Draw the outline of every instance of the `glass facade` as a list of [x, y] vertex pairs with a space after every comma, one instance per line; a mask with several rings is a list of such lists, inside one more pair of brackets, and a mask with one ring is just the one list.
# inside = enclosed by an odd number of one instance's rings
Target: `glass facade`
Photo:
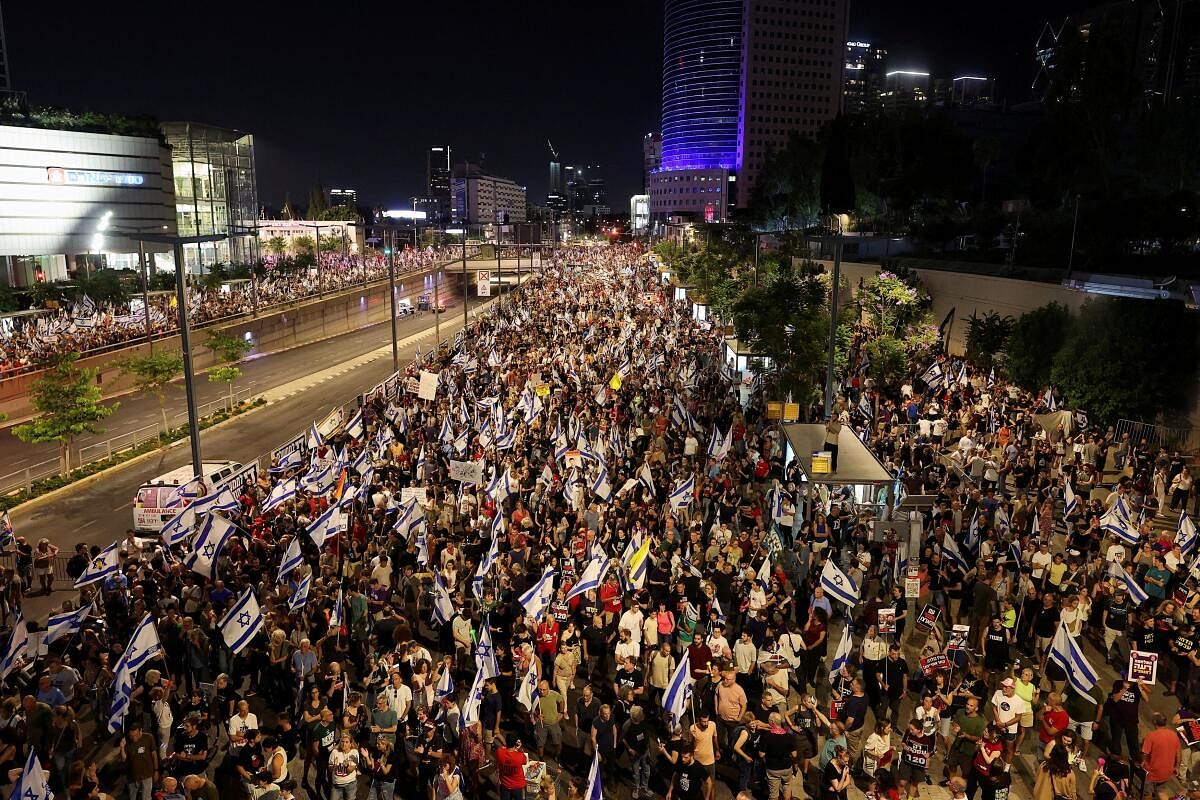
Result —
[[242, 132], [189, 122], [172, 122], [161, 125], [171, 150], [179, 236], [226, 235], [226, 240], [184, 246], [188, 268], [197, 268], [218, 263], [254, 263], [259, 257], [255, 227], [258, 213], [253, 136]]
[[662, 170], [718, 168], [737, 169], [742, 47], [743, 7], [741, 0], [666, 0], [664, 10], [663, 100], [662, 115]]

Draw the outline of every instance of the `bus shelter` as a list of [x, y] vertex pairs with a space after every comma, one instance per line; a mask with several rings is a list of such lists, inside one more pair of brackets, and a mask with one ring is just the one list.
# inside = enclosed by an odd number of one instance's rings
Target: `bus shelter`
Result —
[[841, 496], [852, 502], [859, 511], [870, 510], [875, 520], [888, 518], [889, 512], [900, 499], [898, 482], [866, 444], [855, 435], [850, 427], [844, 427], [839, 437], [838, 470], [834, 472], [825, 445], [825, 425], [820, 423], [783, 424], [785, 465], [796, 461], [803, 480], [808, 484], [807, 496], [802, 498], [803, 513], [807, 516], [813, 503], [826, 503]]

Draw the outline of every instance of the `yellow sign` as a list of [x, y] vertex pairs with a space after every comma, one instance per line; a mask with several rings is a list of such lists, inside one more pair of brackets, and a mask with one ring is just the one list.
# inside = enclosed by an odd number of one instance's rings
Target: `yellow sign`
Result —
[[775, 420], [781, 419], [783, 411], [783, 405], [781, 402], [773, 401], [767, 403], [766, 413], [768, 419]]
[[827, 475], [831, 473], [831, 453], [828, 451], [813, 452], [812, 457], [810, 475]]
[[548, 384], [543, 383], [535, 386], [535, 392], [537, 396], [541, 397], [545, 397], [549, 395], [551, 390]]
[[615, 374], [612, 378], [609, 383], [610, 388], [614, 391], [618, 391], [622, 387], [622, 382], [621, 378], [619, 374]]
[[800, 405], [797, 403], [784, 403], [783, 408], [782, 419], [787, 422], [792, 422], [798, 420], [800, 415]]

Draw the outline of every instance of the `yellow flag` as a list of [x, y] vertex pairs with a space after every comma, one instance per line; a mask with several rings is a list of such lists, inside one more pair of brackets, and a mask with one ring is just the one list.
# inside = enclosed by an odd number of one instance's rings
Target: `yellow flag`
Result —
[[622, 384], [621, 378], [619, 374], [615, 374], [610, 381], [609, 384], [612, 390], [617, 391], [621, 388]]

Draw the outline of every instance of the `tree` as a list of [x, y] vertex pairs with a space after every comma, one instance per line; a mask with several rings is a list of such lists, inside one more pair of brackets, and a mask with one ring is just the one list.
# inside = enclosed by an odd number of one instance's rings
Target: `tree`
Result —
[[320, 251], [323, 253], [328, 253], [341, 252], [347, 243], [341, 236], [329, 235], [319, 237]]
[[325, 190], [319, 184], [310, 189], [308, 207], [306, 213], [307, 219], [312, 220], [320, 220], [328, 207]]
[[117, 410], [119, 403], [101, 406], [102, 392], [95, 380], [99, 370], [82, 368], [77, 365], [78, 353], [60, 354], [41, 377], [34, 382], [30, 395], [31, 405], [40, 415], [30, 422], [13, 428], [13, 433], [22, 441], [28, 443], [59, 442], [61, 472], [66, 473], [70, 467], [70, 448], [75, 439], [82, 434], [101, 432], [96, 424]]
[[84, 273], [78, 274], [75, 279], [76, 295], [85, 294], [97, 303], [111, 303], [115, 305], [123, 304], [128, 300], [129, 294], [128, 288], [116, 271], [109, 269], [99, 269], [90, 274]]
[[1053, 363], [1051, 382], [1073, 409], [1086, 410], [1093, 418], [1115, 422], [1119, 417], [1152, 422], [1188, 409], [1196, 377], [1198, 348], [1195, 317], [1181, 302], [1136, 300], [1127, 298], [1097, 298], [1086, 301]]
[[821, 146], [810, 138], [793, 131], [783, 150], [769, 152], [753, 189], [749, 208], [750, 216], [758, 226], [768, 230], [803, 229], [813, 226], [820, 220], [820, 182], [823, 154]]
[[238, 362], [253, 348], [252, 344], [241, 337], [230, 334], [223, 330], [210, 329], [205, 344], [221, 361], [229, 363]]
[[292, 244], [293, 251], [298, 255], [306, 255], [310, 256], [314, 253], [315, 245], [313, 238], [309, 236], [303, 236], [293, 239]]
[[214, 368], [208, 372], [208, 381], [216, 383], [223, 382], [227, 383], [228, 389], [228, 406], [231, 411], [234, 407], [233, 396], [233, 382], [241, 378], [242, 372], [238, 366], [227, 365]]
[[993, 310], [980, 316], [974, 310], [967, 321], [967, 358], [983, 369], [991, 369], [995, 355], [1003, 349], [1014, 326], [1015, 322], [1012, 316], [1002, 316]]
[[869, 360], [869, 374], [884, 384], [892, 384], [904, 376], [909, 372], [908, 354], [904, 342], [892, 336], [882, 336], [865, 343], [866, 356]]
[[116, 365], [122, 374], [132, 377], [138, 391], [155, 396], [159, 403], [163, 434], [168, 431], [169, 426], [165, 409], [166, 391], [171, 382], [183, 372], [183, 363], [182, 354], [178, 351], [160, 352], [144, 356], [132, 356], [117, 361]]
[[284, 254], [287, 248], [287, 241], [281, 236], [273, 236], [268, 238], [264, 244], [264, 248], [270, 253], [278, 257]]
[[1072, 324], [1071, 313], [1066, 306], [1056, 303], [1051, 303], [1025, 313], [1015, 321], [1003, 350], [1004, 372], [1012, 382], [1030, 391], [1038, 391], [1050, 384], [1051, 370], [1054, 359], [1070, 332]]

